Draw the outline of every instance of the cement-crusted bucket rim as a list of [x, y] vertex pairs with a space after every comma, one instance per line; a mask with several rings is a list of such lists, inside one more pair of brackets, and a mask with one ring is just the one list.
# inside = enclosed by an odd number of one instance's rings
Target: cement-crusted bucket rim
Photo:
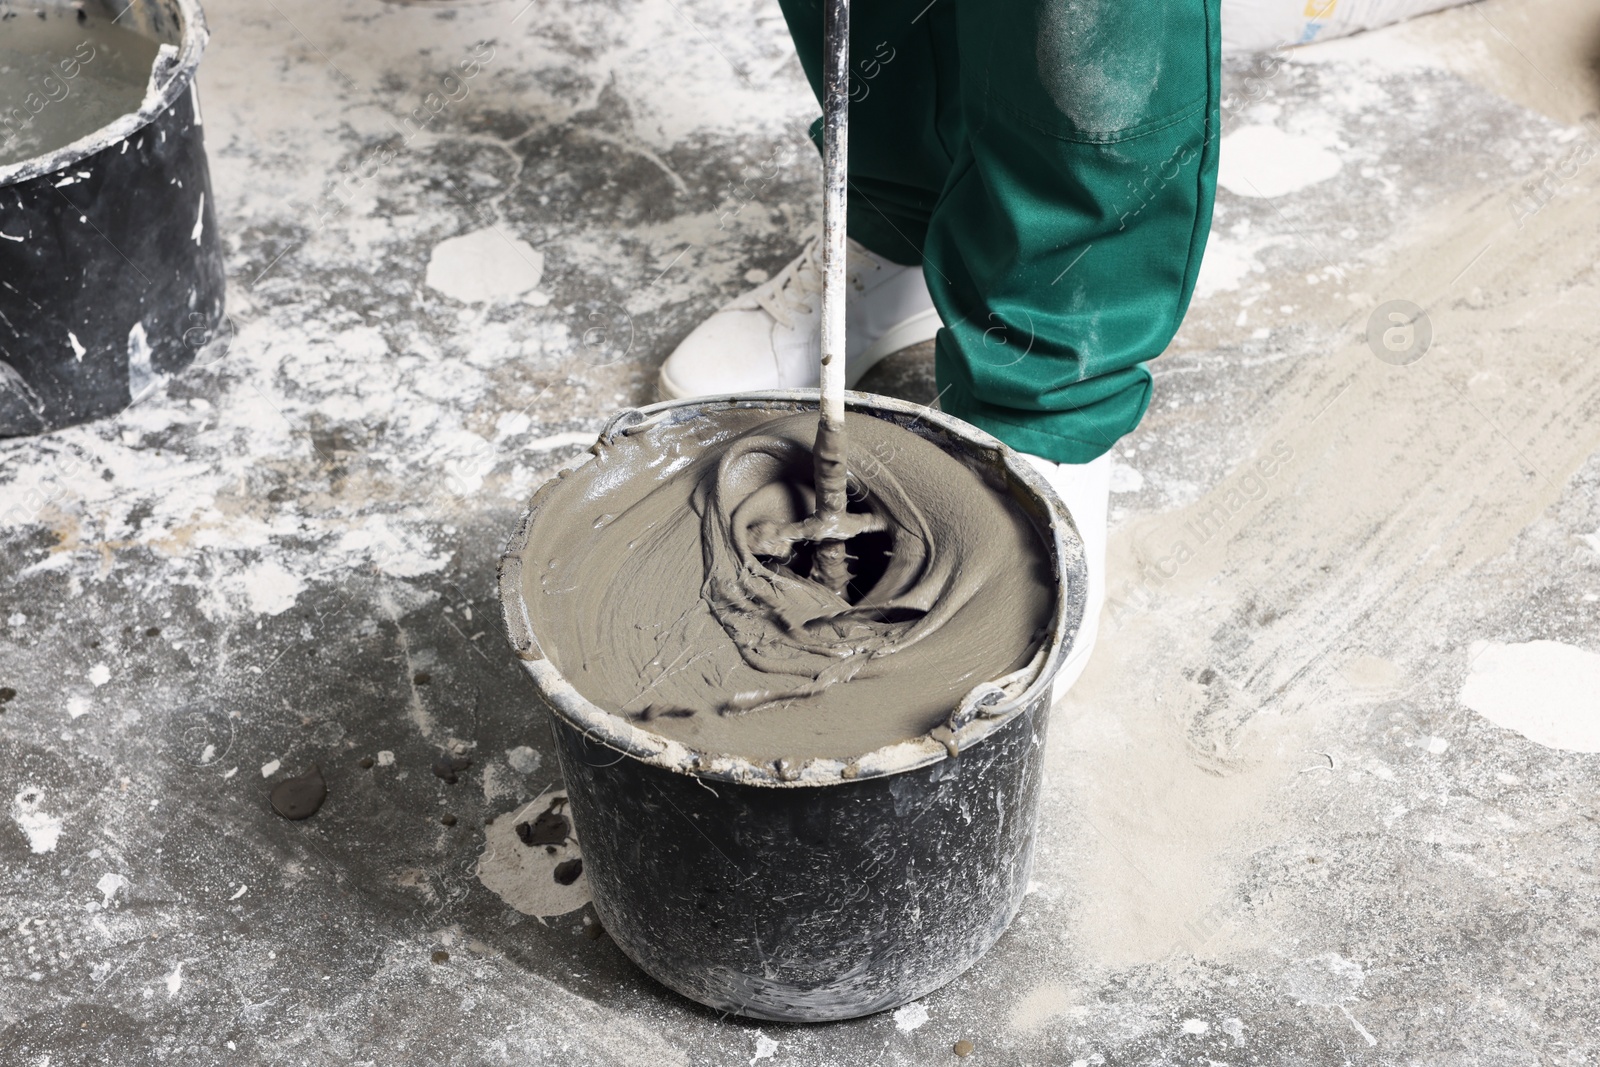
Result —
[[[717, 781], [776, 787], [826, 786], [902, 773], [955, 757], [1032, 707], [1048, 708], [1051, 685], [1082, 624], [1087, 575], [1082, 539], [1072, 518], [1050, 485], [1024, 458], [984, 431], [933, 408], [875, 394], [848, 392], [846, 409], [868, 414], [892, 413], [911, 425], [926, 424], [972, 447], [975, 456], [989, 456], [1040, 506], [1039, 525], [1048, 542], [1058, 581], [1057, 605], [1049, 637], [1029, 665], [1012, 675], [976, 686], [952, 712], [946, 723], [919, 737], [885, 746], [851, 759], [756, 761], [737, 755], [703, 752], [633, 724], [583, 698], [544, 654], [533, 631], [522, 591], [522, 560], [543, 495], [561, 480], [560, 473], [536, 489], [500, 560], [498, 577], [502, 611], [510, 645], [552, 710], [593, 743], [661, 769]], [[817, 411], [818, 389], [724, 395], [675, 400], [618, 412], [599, 433], [596, 446], [647, 428], [693, 418], [709, 409], [762, 408]], [[595, 454], [593, 446], [565, 470], [586, 464]]]
[[[59, 171], [129, 139], [155, 119], [176, 101], [180, 94], [191, 90], [197, 69], [210, 37], [199, 0], [150, 0], [176, 13], [181, 32], [177, 55], [164, 68], [158, 59], [152, 74], [156, 81], [156, 91], [147, 90], [139, 108], [60, 148], [0, 167], [0, 189]], [[53, 3], [45, 6], [70, 6]]]

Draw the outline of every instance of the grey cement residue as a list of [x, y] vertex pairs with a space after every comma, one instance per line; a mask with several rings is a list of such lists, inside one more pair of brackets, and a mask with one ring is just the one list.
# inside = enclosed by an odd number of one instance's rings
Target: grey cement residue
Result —
[[297, 821], [309, 818], [319, 810], [327, 795], [326, 784], [319, 767], [313, 764], [303, 775], [281, 781], [270, 791], [270, 802], [275, 811], [287, 819]]
[[528, 821], [517, 823], [515, 829], [524, 845], [552, 847], [563, 845], [572, 834], [571, 823], [567, 816], [560, 812], [565, 803], [552, 802], [551, 806]]
[[1044, 542], [1020, 509], [976, 472], [932, 443], [881, 419], [852, 414], [848, 420], [858, 510], [845, 516], [869, 532], [849, 544], [859, 559], [849, 601], [807, 577], [809, 563], [782, 534], [816, 509], [810, 484], [816, 416], [744, 409], [651, 428], [599, 445], [597, 456], [542, 491], [523, 557], [523, 591], [535, 635], [555, 665], [590, 700], [651, 730], [698, 748], [760, 759], [846, 758], [916, 736], [944, 721], [966, 693], [1028, 664], [1056, 606]]
[[587, 878], [583, 876], [578, 841], [569, 820], [561, 814], [567, 799], [564, 793], [556, 793], [494, 818], [485, 828], [484, 848], [476, 866], [479, 881], [515, 910], [541, 918], [550, 918], [576, 910], [590, 900]]
[[471, 765], [470, 759], [448, 753], [444, 753], [435, 758], [431, 765], [432, 773], [447, 784], [456, 784], [459, 780], [460, 772], [467, 770]]

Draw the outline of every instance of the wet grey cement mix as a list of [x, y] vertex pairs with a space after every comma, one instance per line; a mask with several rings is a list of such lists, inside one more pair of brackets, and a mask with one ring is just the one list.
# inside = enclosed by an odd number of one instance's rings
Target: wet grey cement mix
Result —
[[0, 167], [56, 150], [92, 133], [124, 114], [137, 110], [145, 94], [158, 46], [156, 42], [115, 24], [109, 17], [63, 5], [9, 4], [0, 15]]
[[1056, 605], [1047, 547], [1023, 510], [979, 471], [925, 438], [892, 423], [855, 412], [846, 417], [852, 510], [869, 530], [848, 542], [855, 577], [845, 598], [809, 579], [808, 546], [775, 536], [812, 515], [814, 414], [739, 408], [649, 427], [596, 446], [596, 457], [542, 489], [522, 560], [523, 594], [535, 638], [566, 679], [597, 706], [695, 749], [763, 761], [850, 758], [921, 735], [945, 721], [972, 689], [1028, 667], [1045, 635]]
[[[1593, 196], [1594, 167], [1564, 167], [1599, 96], [1587, 66], [1561, 58], [1599, 38], [1591, 11], [1494, 0], [1426, 21], [1422, 39], [1505, 63], [1484, 72], [1362, 64], [1359, 55], [1226, 68], [1227, 125], [1296, 124], [1341, 138], [1339, 177], [1275, 199], [1221, 192], [1210, 261], [1242, 272], [1201, 290], [1173, 351], [1152, 365], [1157, 392], [1143, 427], [1117, 449], [1111, 544], [1116, 574], [1140, 575], [1140, 544], [1161, 564], [1194, 509], [1216, 506], [1281, 435], [1295, 456], [1211, 543], [1228, 567], [1197, 558], [1135, 598], [1118, 586], [1093, 664], [1051, 722], [1035, 883], [1015, 924], [974, 970], [905, 1013], [816, 1028], [751, 1025], [696, 1009], [638, 974], [583, 907], [543, 921], [510, 907], [475, 876], [486, 821], [535, 822], [561, 787], [548, 730], [499, 634], [494, 560], [536, 484], [574, 458], [618, 407], [650, 403], [658, 362], [704, 315], [795, 254], [794, 227], [815, 219], [818, 168], [803, 132], [816, 110], [772, 9], [694, 0], [631, 7], [471, 4], [213, 3], [199, 90], [230, 279], [230, 345], [119, 419], [0, 447], [0, 1064], [230, 1064], [380, 1063], [884, 1067], [938, 1064], [1564, 1065], [1596, 1057], [1595, 756], [1544, 747], [1488, 722], [1457, 699], [1476, 641], [1556, 640], [1599, 651], [1600, 447], [1574, 463], [1550, 462], [1539, 397], [1592, 405], [1588, 327], [1559, 343], [1539, 330], [1592, 294], [1594, 233], [1562, 205]], [[468, 304], [425, 284], [432, 249], [492, 224], [540, 254], [536, 296]], [[1436, 268], [1446, 281], [1472, 268], [1430, 312], [1438, 345], [1410, 368], [1343, 354], [1371, 307]], [[488, 37], [497, 54], [468, 94], [365, 184], [329, 193], [324, 176], [358, 173], [452, 66]], [[1553, 203], [1492, 249], [1462, 202], [1510, 217], [1524, 180], [1569, 173]], [[927, 350], [894, 358], [862, 385], [925, 403], [938, 393]], [[316, 763], [329, 792], [315, 816], [293, 823], [271, 810], [269, 790]], [[1397, 412], [1411, 432], [1366, 478], [1342, 458]], [[1474, 484], [1523, 510], [1507, 536], [1459, 540], [1485, 507]], [[1537, 282], [1497, 273], [1497, 258], [1521, 248], [1543, 254]], [[1541, 234], [1553, 219], [1585, 243], [1583, 272]], [[1384, 568], [1425, 558], [1457, 561], [1419, 585]], [[1314, 506], [1322, 533], [1283, 542], [1282, 530]], [[1384, 485], [1434, 485], [1397, 513]], [[471, 759], [452, 785], [431, 769], [441, 755]], [[1258, 732], [1284, 749], [1282, 766], [1243, 742]], [[1142, 951], [1119, 950], [1106, 931], [1145, 931]], [[1570, 114], [1530, 95], [1570, 85]], [[1485, 434], [1441, 454], [1453, 424]], [[1253, 797], [1265, 807], [1242, 828], [1228, 819]], [[1301, 480], [1329, 468], [1344, 488]]]

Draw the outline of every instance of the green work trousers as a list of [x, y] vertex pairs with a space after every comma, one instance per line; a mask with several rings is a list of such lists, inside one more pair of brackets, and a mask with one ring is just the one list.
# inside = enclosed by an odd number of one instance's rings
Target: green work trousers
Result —
[[[848, 232], [873, 252], [902, 264], [920, 263], [943, 323], [936, 342], [936, 372], [942, 408], [1026, 452], [1063, 462], [1087, 462], [1136, 426], [1149, 404], [1153, 383], [1145, 363], [1165, 350], [1188, 307], [1209, 228], [1216, 184], [1220, 73], [1219, 0], [857, 0], [852, 5]], [[819, 0], [780, 0], [803, 68], [820, 95], [823, 30]]]

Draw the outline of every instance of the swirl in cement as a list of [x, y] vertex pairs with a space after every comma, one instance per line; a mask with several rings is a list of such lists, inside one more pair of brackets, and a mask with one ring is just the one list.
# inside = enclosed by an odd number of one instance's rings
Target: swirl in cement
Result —
[[[1027, 667], [1043, 639], [1056, 603], [1045, 541], [1009, 493], [934, 442], [886, 421], [854, 413], [848, 419], [852, 505], [836, 530], [815, 529], [811, 475], [815, 415], [736, 409], [681, 422], [653, 425], [596, 447], [596, 457], [541, 491], [523, 563], [524, 593], [535, 635], [556, 666], [591, 702], [695, 748], [761, 759], [847, 758], [921, 734], [940, 724], [973, 687]], [[807, 578], [809, 542], [824, 534], [851, 538], [856, 577], [844, 598]]]

